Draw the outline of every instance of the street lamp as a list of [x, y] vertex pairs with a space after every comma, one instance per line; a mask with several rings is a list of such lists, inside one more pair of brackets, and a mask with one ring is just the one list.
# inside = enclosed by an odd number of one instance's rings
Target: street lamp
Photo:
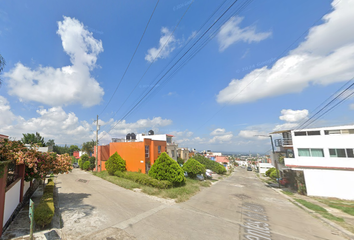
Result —
[[269, 137], [271, 141], [272, 151], [275, 164], [277, 175], [277, 180], [279, 188], [281, 188], [280, 183], [280, 178], [279, 174], [278, 163], [275, 156], [274, 147], [272, 135], [254, 135], [256, 136], [265, 137]]

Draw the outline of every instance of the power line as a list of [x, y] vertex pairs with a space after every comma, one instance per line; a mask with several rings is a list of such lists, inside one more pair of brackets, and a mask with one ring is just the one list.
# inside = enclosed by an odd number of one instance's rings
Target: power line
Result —
[[179, 20], [171, 34], [169, 36], [167, 40], [151, 62], [146, 70], [133, 89], [125, 100], [121, 105], [117, 111], [113, 114], [112, 118], [116, 115], [129, 98], [136, 88], [141, 81], [149, 70], [152, 65], [160, 54], [161, 52], [169, 42], [174, 33], [182, 20], [188, 11], [194, 1], [195, 0], [193, 0], [189, 5], [185, 12], [184, 13]]
[[117, 91], [129, 68], [134, 57], [140, 45], [148, 27], [151, 20], [157, 7], [160, 0], [158, 0], [148, 21], [142, 35], [136, 48], [122, 76], [115, 90], [110, 99], [99, 115], [101, 115], [105, 110], [110, 103], [112, 99]]
[[[120, 122], [132, 112], [146, 97], [156, 86], [177, 64], [181, 61], [195, 45], [203, 38], [218, 21], [233, 7], [238, 0], [235, 0], [221, 15], [198, 39], [179, 59], [171, 66], [168, 70], [154, 85], [129, 111], [105, 134], [107, 134]], [[103, 137], [102, 135], [101, 138]]]

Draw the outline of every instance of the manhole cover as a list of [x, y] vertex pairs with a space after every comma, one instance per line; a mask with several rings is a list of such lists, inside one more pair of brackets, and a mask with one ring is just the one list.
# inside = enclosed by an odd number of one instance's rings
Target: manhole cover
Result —
[[87, 183], [89, 181], [82, 179], [78, 179], [78, 181], [83, 183]]
[[251, 198], [249, 196], [242, 194], [234, 194], [234, 196], [240, 199], [246, 199]]

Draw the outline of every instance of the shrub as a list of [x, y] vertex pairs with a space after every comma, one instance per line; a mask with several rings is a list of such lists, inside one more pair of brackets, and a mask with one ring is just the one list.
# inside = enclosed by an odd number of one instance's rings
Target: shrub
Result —
[[205, 157], [200, 155], [197, 155], [193, 157], [193, 158], [202, 164], [207, 168], [205, 169], [209, 169], [218, 174], [225, 174], [226, 172], [226, 170], [224, 166], [216, 162]]
[[170, 182], [175, 186], [179, 186], [184, 184], [185, 183], [185, 179], [183, 170], [178, 164], [178, 163], [168, 156], [167, 153], [163, 152], [157, 159], [152, 166], [148, 174], [151, 177], [158, 180], [166, 180]]
[[180, 164], [184, 165], [182, 164], [184, 164], [184, 160], [182, 158], [178, 157], [177, 159], [177, 163]]
[[279, 171], [275, 170], [270, 173], [270, 178], [274, 179], [278, 178], [279, 174]]
[[87, 161], [83, 164], [83, 170], [87, 171], [88, 170], [90, 169], [90, 163], [91, 162]]
[[84, 162], [89, 161], [89, 156], [87, 154], [83, 154], [81, 157], [82, 161]]
[[72, 162], [72, 163], [76, 163], [77, 159], [73, 156], [71, 156]]
[[94, 157], [90, 157], [89, 160], [90, 164], [90, 168], [91, 170], [95, 169], [95, 164], [96, 158]]
[[126, 172], [116, 171], [114, 175], [118, 177], [119, 177], [131, 180], [135, 182], [139, 183], [143, 185], [149, 186], [161, 189], [166, 189], [172, 187], [172, 183], [168, 181], [164, 180], [159, 181], [159, 180], [153, 178], [148, 175], [142, 173], [132, 172]]
[[81, 157], [78, 161], [78, 162], [80, 169], [83, 169], [83, 163]]
[[122, 172], [126, 170], [126, 163], [116, 151], [112, 156], [111, 155], [107, 161], [106, 161], [105, 165], [107, 172], [111, 175], [115, 175], [113, 174], [117, 171], [121, 171]]
[[277, 169], [273, 168], [271, 168], [267, 170], [265, 174], [266, 176], [270, 177], [270, 174]]
[[34, 219], [37, 225], [41, 226], [42, 228], [47, 225], [50, 224], [54, 215], [55, 210], [54, 205], [53, 195], [54, 187], [54, 182], [52, 181], [48, 181], [48, 183], [45, 188], [43, 192], [43, 195], [40, 201], [40, 202], [35, 209], [34, 214]]
[[194, 159], [192, 158], [190, 158], [183, 166], [183, 170], [188, 173], [188, 176], [195, 179], [196, 175], [201, 174], [205, 175], [205, 170], [206, 172], [205, 166]]

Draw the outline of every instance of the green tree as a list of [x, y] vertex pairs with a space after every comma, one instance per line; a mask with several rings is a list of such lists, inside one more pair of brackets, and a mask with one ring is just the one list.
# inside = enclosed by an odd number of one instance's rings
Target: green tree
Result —
[[90, 165], [90, 169], [93, 169], [91, 170], [95, 169], [95, 162], [96, 158], [94, 157], [90, 157], [89, 159]]
[[165, 180], [169, 181], [175, 186], [179, 186], [184, 184], [185, 182], [184, 172], [182, 168], [178, 165], [178, 163], [168, 156], [167, 153], [163, 152], [157, 159], [152, 166], [148, 174], [149, 176], [158, 180]]
[[182, 164], [184, 164], [184, 160], [182, 158], [178, 157], [177, 159], [177, 163], [180, 164], [184, 165]]
[[183, 166], [183, 170], [189, 174], [187, 175], [191, 178], [195, 178], [197, 176], [195, 175], [201, 174], [205, 175], [206, 170], [204, 165], [195, 160], [196, 159], [190, 158]]
[[82, 151], [86, 152], [89, 155], [94, 152], [95, 141], [93, 139], [92, 141], [86, 142], [85, 141], [82, 145]]
[[80, 151], [80, 148], [76, 145], [70, 145], [69, 150], [69, 154], [72, 155], [73, 155], [73, 152], [76, 151]]
[[48, 147], [50, 146], [54, 147], [55, 146], [55, 142], [54, 139], [49, 139], [46, 144]]
[[58, 154], [63, 154], [68, 153], [69, 155], [69, 147], [65, 144], [64, 146], [60, 146], [56, 145], [53, 146], [53, 152], [57, 153]]
[[20, 140], [25, 144], [36, 144], [41, 147], [45, 147], [46, 146], [44, 141], [44, 137], [42, 137], [38, 132], [34, 133], [36, 134], [32, 133], [23, 134], [23, 138]]
[[126, 170], [126, 161], [122, 159], [120, 155], [116, 152], [111, 156], [110, 156], [108, 160], [106, 162], [105, 166], [107, 170], [107, 171], [110, 175], [114, 175], [115, 172], [118, 171], [122, 172]]

